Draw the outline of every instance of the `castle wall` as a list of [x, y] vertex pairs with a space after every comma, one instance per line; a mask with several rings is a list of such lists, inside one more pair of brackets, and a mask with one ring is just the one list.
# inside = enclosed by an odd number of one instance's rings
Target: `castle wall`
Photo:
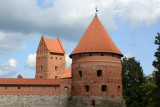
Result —
[[[121, 73], [121, 63], [120, 56], [115, 54], [99, 53], [85, 53], [83, 54], [77, 54], [72, 56], [72, 76], [73, 74], [72, 81], [72, 92], [73, 96], [122, 96], [122, 92]], [[102, 74], [99, 76], [98, 77], [97, 71], [100, 70], [101, 70]], [[82, 73], [82, 77], [80, 77], [79, 71], [83, 72]], [[86, 86], [89, 86], [88, 93], [86, 87]], [[102, 86], [106, 86], [103, 88], [102, 90]]]
[[20, 85], [16, 86], [12, 86], [8, 85], [6, 86], [0, 86], [0, 95], [59, 95], [61, 93], [60, 88], [60, 86], [18, 86]]
[[67, 107], [67, 105], [69, 93], [67, 91], [62, 93], [60, 94], [62, 95], [0, 95], [0, 107]]

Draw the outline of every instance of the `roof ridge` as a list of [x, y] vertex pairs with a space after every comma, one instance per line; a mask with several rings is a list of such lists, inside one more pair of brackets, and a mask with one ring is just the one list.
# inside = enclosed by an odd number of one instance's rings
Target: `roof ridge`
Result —
[[61, 42], [60, 38], [58, 37], [57, 39], [64, 53], [65, 53], [65, 51]]

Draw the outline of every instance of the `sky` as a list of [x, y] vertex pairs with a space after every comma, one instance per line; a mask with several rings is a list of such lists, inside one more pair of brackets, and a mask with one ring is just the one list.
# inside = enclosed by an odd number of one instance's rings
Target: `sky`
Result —
[[55, 39], [60, 38], [66, 52], [66, 68], [68, 68], [72, 61], [68, 56], [74, 49], [77, 45], [89, 25], [93, 19], [95, 15], [95, 8], [97, 5], [98, 11], [98, 17], [102, 23], [112, 39], [116, 45], [120, 50], [126, 57], [135, 57], [137, 61], [141, 63], [142, 68], [145, 75], [151, 74], [154, 69], [152, 65], [153, 60], [155, 60], [154, 54], [157, 48], [157, 47], [154, 43], [157, 32], [160, 32], [160, 0], [0, 0], [0, 78], [16, 78], [20, 74], [25, 78], [34, 78], [36, 70], [35, 71], [36, 61], [36, 51], [38, 47], [42, 34], [47, 38]]

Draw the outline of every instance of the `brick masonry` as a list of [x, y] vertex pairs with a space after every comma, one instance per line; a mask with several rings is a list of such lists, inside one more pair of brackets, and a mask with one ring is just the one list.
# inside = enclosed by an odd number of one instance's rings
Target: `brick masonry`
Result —
[[[113, 96], [111, 97], [118, 96], [122, 96], [122, 92], [121, 67], [121, 59], [120, 61], [121, 55], [102, 53], [85, 53], [83, 54], [77, 54], [72, 56], [72, 92], [73, 96]], [[97, 76], [97, 71], [101, 69], [102, 73], [100, 76]], [[85, 85], [89, 86], [89, 90], [87, 93]], [[106, 87], [104, 91], [102, 91], [102, 86], [105, 85]], [[83, 72], [82, 73], [82, 77], [80, 76], [79, 71]]]

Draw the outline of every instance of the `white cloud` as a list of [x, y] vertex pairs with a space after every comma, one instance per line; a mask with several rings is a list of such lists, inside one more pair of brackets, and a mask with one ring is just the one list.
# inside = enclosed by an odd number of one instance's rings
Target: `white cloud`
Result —
[[123, 56], [128, 58], [135, 57], [135, 55], [131, 52], [127, 52], [127, 54]]
[[8, 64], [12, 67], [16, 67], [17, 63], [16, 59], [12, 58], [13, 59], [9, 59]]
[[32, 54], [29, 54], [26, 62], [25, 67], [32, 68], [30, 69], [35, 69], [36, 65], [36, 53]]
[[71, 66], [72, 60], [70, 57], [69, 59], [69, 55], [65, 55], [66, 63], [66, 68], [69, 68]]
[[17, 63], [17, 62], [15, 58], [11, 58], [10, 60], [9, 58], [9, 61], [5, 63], [0, 63], [0, 78], [5, 78], [9, 77], [10, 78], [16, 75], [17, 75], [18, 71], [19, 72], [17, 68], [16, 69]]

